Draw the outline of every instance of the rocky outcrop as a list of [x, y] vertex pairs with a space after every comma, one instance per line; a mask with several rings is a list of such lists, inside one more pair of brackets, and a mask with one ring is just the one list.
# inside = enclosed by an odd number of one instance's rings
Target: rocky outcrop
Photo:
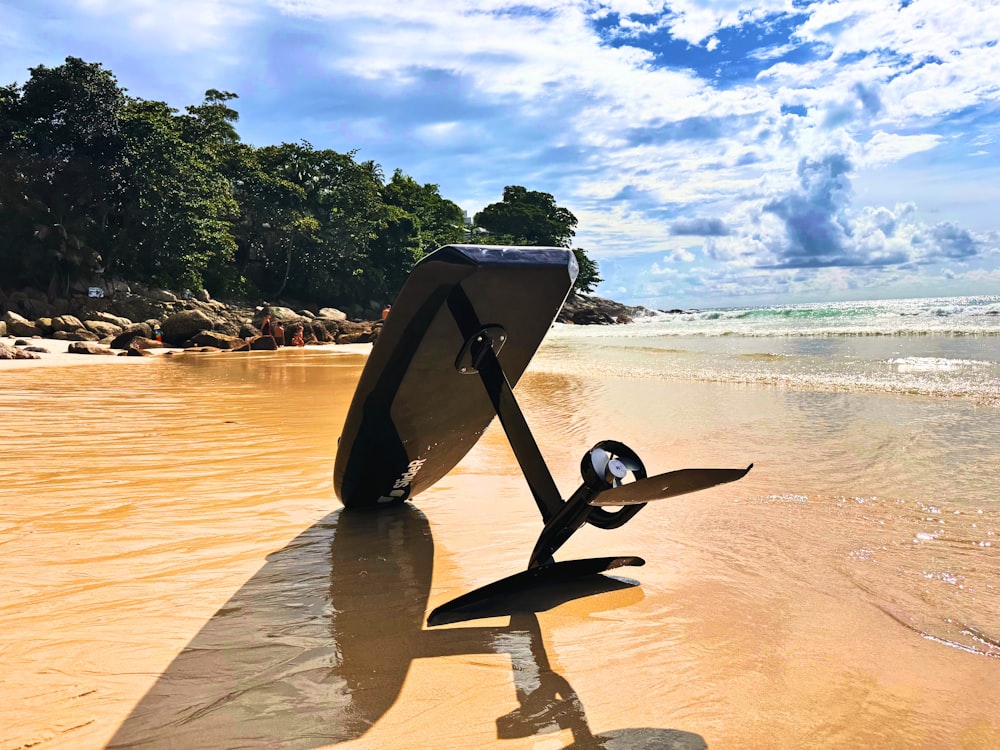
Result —
[[6, 325], [9, 335], [29, 337], [42, 335], [42, 331], [33, 320], [29, 320], [23, 316], [13, 311], [6, 311], [2, 318]]
[[600, 325], [623, 324], [631, 323], [637, 318], [653, 315], [652, 311], [640, 306], [630, 306], [610, 300], [594, 296], [579, 295], [574, 293], [570, 295], [557, 318], [557, 322], [581, 325]]
[[27, 359], [40, 359], [39, 353], [32, 352], [15, 346], [11, 346], [3, 342], [0, 342], [0, 360]]

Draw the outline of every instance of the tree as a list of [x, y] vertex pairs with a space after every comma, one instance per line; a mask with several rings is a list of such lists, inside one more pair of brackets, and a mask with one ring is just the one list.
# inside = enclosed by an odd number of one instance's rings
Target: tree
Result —
[[586, 251], [581, 248], [573, 248], [573, 252], [576, 258], [579, 269], [579, 271], [573, 287], [573, 292], [580, 294], [588, 294], [592, 292], [596, 286], [604, 280], [600, 278], [598, 265], [586, 255]]
[[502, 202], [488, 205], [474, 217], [474, 224], [485, 229], [497, 238], [510, 239], [508, 244], [563, 247], [569, 247], [578, 221], [569, 210], [556, 205], [552, 194], [529, 190], [520, 186], [507, 186], [504, 190]]
[[127, 141], [130, 170], [129, 191], [121, 219], [121, 234], [115, 248], [113, 270], [167, 286], [202, 288], [206, 279], [231, 264], [235, 251], [233, 224], [238, 214], [238, 207], [233, 197], [231, 183], [217, 168], [213, 152], [214, 141], [189, 141], [193, 134], [186, 121], [165, 103], [131, 100], [123, 113], [123, 126]]
[[425, 254], [445, 245], [462, 242], [465, 236], [464, 213], [457, 204], [442, 197], [436, 184], [420, 184], [410, 176], [397, 169], [383, 191], [384, 200], [387, 204], [399, 207], [414, 217], [419, 235], [419, 252]]
[[43, 65], [30, 69], [30, 78], [20, 89], [11, 85], [0, 90], [0, 201], [0, 237], [7, 243], [18, 243], [22, 261], [11, 268], [15, 279], [48, 287], [50, 298], [66, 291], [71, 280], [91, 274], [101, 263], [100, 253], [110, 243], [114, 229], [111, 219], [120, 207], [126, 189], [125, 146], [120, 119], [126, 98], [111, 72], [75, 57], [67, 57], [64, 64], [51, 69]]

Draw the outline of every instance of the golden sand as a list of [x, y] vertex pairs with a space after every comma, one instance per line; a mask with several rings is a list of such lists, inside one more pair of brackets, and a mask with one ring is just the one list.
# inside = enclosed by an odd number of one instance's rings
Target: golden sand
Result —
[[[739, 483], [653, 505], [621, 530], [582, 529], [559, 558], [637, 553], [649, 562], [594, 590], [543, 591], [520, 602], [518, 611], [429, 629], [425, 614], [454, 596], [522, 569], [542, 525], [502, 433], [494, 425], [458, 468], [416, 501], [416, 508], [361, 518], [342, 513], [331, 487], [336, 442], [364, 357], [333, 346], [322, 350], [193, 355], [57, 367], [0, 364], [0, 406], [5, 437], [0, 476], [0, 749], [129, 747], [556, 748], [568, 747], [769, 748], [992, 748], [1000, 746], [1000, 660], [924, 638], [906, 623], [914, 610], [879, 593], [884, 582], [851, 553], [881, 539], [843, 498], [822, 495], [822, 477], [808, 473], [799, 445], [743, 445], [732, 436], [738, 421], [763, 418], [773, 394], [709, 384], [676, 384], [652, 397], [646, 384], [528, 373], [517, 392], [564, 494], [576, 487], [580, 454], [600, 438], [623, 438], [655, 469], [757, 462], [756, 470]], [[984, 576], [997, 574], [996, 556], [985, 558]]]

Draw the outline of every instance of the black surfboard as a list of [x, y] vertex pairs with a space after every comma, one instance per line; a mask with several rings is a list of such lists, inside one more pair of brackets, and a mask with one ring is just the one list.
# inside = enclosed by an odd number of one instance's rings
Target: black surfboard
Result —
[[479, 376], [477, 366], [486, 346], [499, 363], [511, 387], [518, 381], [562, 306], [578, 273], [574, 253], [562, 248], [522, 248], [454, 244], [436, 250], [417, 263], [395, 301], [365, 365], [342, 431], [334, 471], [334, 489], [346, 507], [377, 507], [404, 502], [438, 481], [467, 454], [498, 412]]

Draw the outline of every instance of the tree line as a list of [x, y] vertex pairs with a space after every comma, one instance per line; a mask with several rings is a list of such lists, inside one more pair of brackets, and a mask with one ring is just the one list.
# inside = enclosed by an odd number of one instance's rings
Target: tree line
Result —
[[[338, 302], [356, 304], [392, 299], [415, 262], [439, 246], [455, 242], [570, 247], [578, 220], [549, 194], [508, 185], [501, 200], [482, 209], [467, 228], [461, 207], [441, 195], [437, 184], [423, 184], [398, 169], [386, 180], [380, 165], [304, 142], [258, 147], [243, 143], [236, 129], [235, 93], [210, 89], [200, 104], [177, 110], [162, 102], [130, 97], [103, 65], [68, 56], [60, 67], [34, 66], [26, 83], [0, 87], [0, 285], [46, 289], [50, 299], [68, 294], [72, 284], [99, 274], [171, 288], [207, 289], [216, 297], [231, 299], [293, 299], [305, 305]], [[589, 293], [600, 281], [597, 266], [582, 249], [572, 248], [582, 269], [575, 290]]]

